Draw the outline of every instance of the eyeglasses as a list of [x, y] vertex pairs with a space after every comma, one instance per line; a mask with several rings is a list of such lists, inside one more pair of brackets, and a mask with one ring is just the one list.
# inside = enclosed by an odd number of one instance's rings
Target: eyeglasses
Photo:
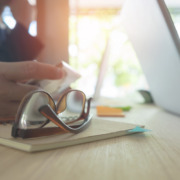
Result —
[[[82, 131], [90, 125], [91, 116], [89, 115], [91, 99], [90, 97], [87, 101], [85, 95], [82, 91], [76, 90], [69, 90], [64, 93], [59, 99], [56, 105], [54, 101], [50, 95], [47, 92], [40, 90], [34, 91], [26, 95], [23, 99], [19, 107], [15, 121], [12, 128], [12, 136], [15, 137], [30, 138], [42, 136], [46, 136], [54, 134], [65, 133], [65, 132], [78, 133]], [[50, 123], [54, 125], [49, 127]]]

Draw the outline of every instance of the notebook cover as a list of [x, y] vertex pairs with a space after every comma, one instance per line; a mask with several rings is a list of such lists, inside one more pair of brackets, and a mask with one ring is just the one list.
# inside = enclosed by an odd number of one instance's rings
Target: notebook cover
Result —
[[43, 137], [27, 139], [15, 138], [11, 137], [11, 131], [12, 125], [8, 124], [9, 125], [0, 125], [0, 144], [6, 146], [24, 151], [31, 152], [41, 151], [58, 148], [70, 146], [85, 143], [101, 140], [107, 139], [115, 137], [120, 136], [131, 134], [138, 131], [130, 131], [137, 127], [137, 125], [113, 121], [98, 119], [92, 119], [92, 121], [90, 125], [87, 129], [80, 133], [76, 134], [68, 133]]

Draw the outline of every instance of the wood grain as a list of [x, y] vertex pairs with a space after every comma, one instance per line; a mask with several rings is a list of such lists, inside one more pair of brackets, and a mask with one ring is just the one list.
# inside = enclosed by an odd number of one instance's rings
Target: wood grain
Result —
[[16, 179], [21, 180], [28, 179], [37, 180], [42, 179], [47, 180], [51, 179], [54, 180], [58, 179], [67, 180], [97, 180], [101, 179], [106, 180], [150, 180], [154, 179], [163, 180], [179, 180], [180, 178], [180, 117], [170, 114], [159, 108], [152, 105], [138, 105], [131, 110], [131, 111], [127, 113], [125, 118], [113, 118], [112, 120], [132, 123], [143, 124], [148, 128], [152, 130], [151, 132], [121, 137], [70, 147], [31, 154], [12, 149], [0, 145], [0, 180], [7, 180]]

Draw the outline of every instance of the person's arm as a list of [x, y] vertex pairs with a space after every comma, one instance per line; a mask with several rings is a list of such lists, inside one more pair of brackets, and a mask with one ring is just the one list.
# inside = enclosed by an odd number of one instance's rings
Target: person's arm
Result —
[[35, 5], [30, 5], [28, 1], [29, 0], [11, 0], [11, 2], [9, 4], [13, 15], [17, 22], [19, 22], [21, 24], [28, 30], [30, 23], [34, 20], [36, 20], [36, 16], [37, 12], [36, 7]]
[[54, 66], [42, 63], [31, 61], [28, 62], [8, 63], [6, 63], [0, 62], [0, 87], [1, 85], [0, 92], [0, 122], [6, 121], [6, 120], [14, 118], [19, 105], [22, 98], [29, 92], [38, 89], [39, 87], [34, 86], [22, 83], [24, 81], [26, 81], [32, 79], [40, 80], [43, 79], [59, 79], [63, 77], [63, 72], [61, 69]]

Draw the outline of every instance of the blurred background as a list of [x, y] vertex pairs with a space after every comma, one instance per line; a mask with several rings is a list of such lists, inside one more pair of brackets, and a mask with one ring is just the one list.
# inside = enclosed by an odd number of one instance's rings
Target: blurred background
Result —
[[[39, 60], [54, 64], [61, 60], [65, 60], [82, 75], [82, 78], [73, 84], [73, 88], [81, 89], [89, 96], [93, 96], [97, 83], [100, 67], [104, 66], [103, 69], [103, 76], [101, 84], [100, 95], [104, 97], [121, 97], [130, 94], [139, 89], [148, 89], [148, 87], [140, 65], [136, 56], [136, 54], [121, 23], [121, 11], [125, 0], [113, 0], [109, 1], [99, 0], [52, 0], [28, 0], [31, 5], [37, 7], [37, 19], [32, 22], [29, 28], [29, 33], [33, 36], [38, 36], [44, 43], [46, 45], [39, 58]], [[180, 36], [180, 0], [165, 0], [177, 30]], [[3, 13], [3, 18], [10, 28], [15, 26], [16, 22], [12, 15], [9, 7], [6, 7]], [[105, 65], [101, 63], [105, 61]]]

